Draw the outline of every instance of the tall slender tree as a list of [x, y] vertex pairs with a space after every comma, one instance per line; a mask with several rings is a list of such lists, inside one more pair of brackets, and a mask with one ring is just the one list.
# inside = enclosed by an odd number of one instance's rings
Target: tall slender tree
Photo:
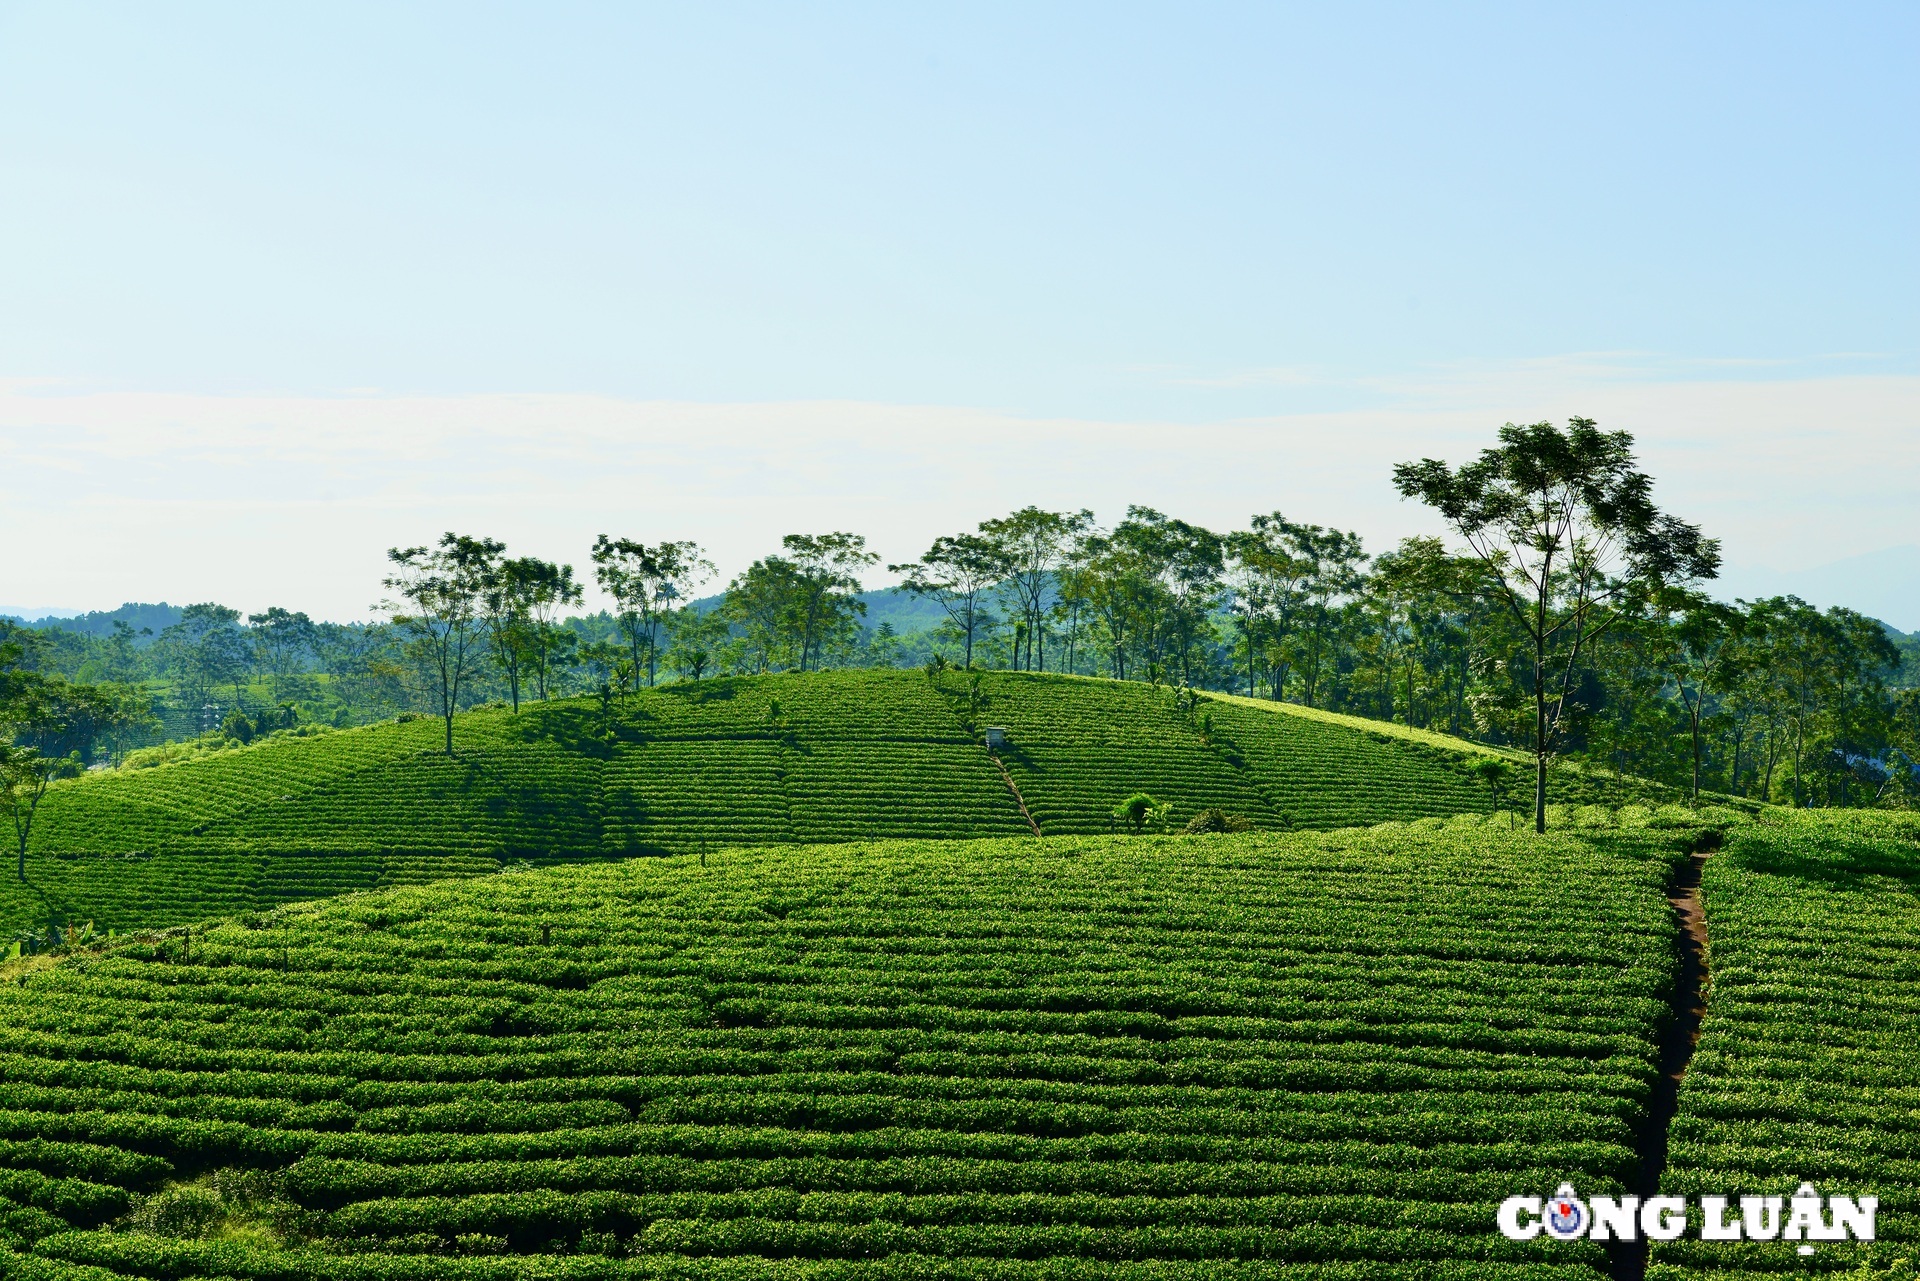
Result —
[[295, 671], [300, 670], [305, 660], [312, 654], [316, 638], [314, 625], [308, 614], [274, 606], [262, 613], [248, 616], [254, 646], [276, 683], [284, 681]]
[[1133, 651], [1144, 649], [1137, 636], [1152, 615], [1157, 587], [1152, 567], [1134, 543], [1111, 534], [1092, 532], [1082, 540], [1080, 558], [1074, 573], [1105, 642], [1110, 677], [1126, 680]]
[[866, 603], [856, 597], [861, 590], [860, 573], [880, 560], [867, 550], [864, 536], [839, 531], [818, 535], [789, 534], [783, 538], [783, 547], [796, 574], [796, 594], [790, 618], [797, 634], [800, 671], [819, 664], [827, 639], [844, 630], [850, 636], [854, 622], [866, 613]]
[[393, 569], [382, 582], [393, 595], [376, 607], [390, 614], [392, 623], [432, 678], [445, 730], [445, 753], [453, 756], [453, 720], [463, 691], [476, 675], [486, 644], [486, 629], [482, 615], [483, 597], [505, 545], [491, 538], [474, 538], [447, 532], [436, 545], [389, 549], [388, 558]]
[[[1303, 584], [1311, 570], [1311, 564], [1296, 554], [1292, 523], [1278, 511], [1253, 516], [1248, 530], [1232, 532], [1226, 539], [1227, 566], [1224, 581], [1230, 595], [1232, 613], [1239, 628], [1247, 661], [1248, 694], [1257, 697], [1261, 659], [1271, 657], [1270, 671], [1280, 660], [1277, 650], [1290, 633], [1300, 606]], [[1269, 688], [1276, 701], [1282, 697], [1283, 677], [1274, 676]]]
[[1666, 585], [1684, 585], [1716, 576], [1720, 560], [1718, 541], [1654, 506], [1651, 478], [1636, 468], [1629, 432], [1602, 432], [1592, 419], [1574, 418], [1564, 432], [1548, 422], [1500, 428], [1498, 445], [1456, 470], [1434, 458], [1398, 465], [1393, 478], [1402, 495], [1434, 507], [1488, 568], [1501, 601], [1531, 649], [1536, 831], [1545, 832], [1547, 773], [1561, 738], [1583, 652], [1619, 619], [1623, 606]]
[[1135, 636], [1146, 641], [1146, 657], [1152, 677], [1171, 676], [1170, 665], [1178, 663], [1182, 680], [1191, 684], [1196, 646], [1218, 600], [1225, 563], [1225, 542], [1218, 534], [1138, 505], [1128, 507], [1126, 519], [1114, 528], [1113, 540], [1133, 550], [1137, 569], [1146, 576], [1145, 615], [1135, 623]]
[[[46, 751], [70, 737], [76, 716], [109, 720], [119, 715], [119, 687], [77, 686], [29, 667], [39, 639], [9, 627], [0, 627], [0, 810], [9, 821], [15, 841], [18, 879], [25, 883], [26, 855], [38, 807], [54, 781], [80, 774], [82, 766], [79, 750]], [[88, 725], [87, 739], [101, 726]]]
[[533, 640], [530, 601], [534, 568], [544, 563], [534, 558], [502, 558], [488, 566], [480, 595], [480, 613], [484, 624], [488, 650], [507, 682], [511, 707], [516, 714], [519, 709], [523, 670], [532, 657]]
[[25, 883], [26, 856], [37, 809], [53, 782], [79, 775], [83, 769], [78, 752], [64, 757], [46, 755], [34, 748], [0, 743], [0, 812], [7, 814], [15, 838], [18, 880]]
[[582, 604], [583, 587], [575, 580], [573, 566], [527, 558], [526, 612], [530, 625], [530, 653], [539, 696], [543, 701], [551, 697], [550, 684], [556, 662], [570, 663], [578, 637], [561, 623], [563, 610]]
[[918, 561], [888, 566], [889, 571], [904, 576], [897, 589], [938, 604], [963, 639], [964, 666], [971, 669], [976, 636], [987, 618], [984, 597], [1000, 580], [1005, 565], [999, 548], [985, 536], [964, 534], [937, 537], [927, 552]]
[[725, 621], [739, 629], [739, 659], [748, 671], [764, 672], [774, 668], [800, 665], [799, 628], [795, 621], [796, 603], [803, 591], [798, 569], [787, 557], [771, 555], [752, 563], [729, 582], [721, 608]]
[[1690, 751], [1690, 798], [1697, 806], [1701, 787], [1705, 719], [1709, 698], [1731, 686], [1736, 675], [1742, 617], [1737, 609], [1685, 588], [1666, 588], [1654, 597], [1655, 650], [1681, 704], [1688, 728]]
[[159, 655], [192, 702], [212, 696], [220, 683], [231, 684], [236, 707], [240, 701], [242, 685], [250, 674], [253, 646], [239, 626], [240, 611], [208, 601], [184, 607], [179, 622], [164, 629], [156, 644]]
[[714, 569], [697, 543], [690, 541], [665, 541], [653, 546], [629, 539], [611, 539], [602, 533], [591, 551], [598, 583], [616, 602], [617, 616], [630, 649], [635, 671], [645, 671], [648, 686], [656, 682], [658, 659], [675, 613], [690, 602], [699, 585], [711, 577]]
[[1002, 574], [1002, 589], [1023, 622], [1024, 656], [1016, 646], [1014, 668], [1045, 671], [1045, 627], [1057, 587], [1057, 577], [1079, 537], [1093, 527], [1093, 512], [1084, 509], [1076, 513], [1048, 512], [1031, 505], [1003, 517], [982, 522], [979, 535], [995, 550]]
[[1072, 673], [1077, 671], [1078, 645], [1085, 627], [1090, 603], [1086, 536], [1076, 539], [1055, 576], [1056, 593], [1051, 615], [1065, 644], [1064, 671]]
[[1303, 701], [1308, 707], [1320, 705], [1322, 675], [1334, 643], [1334, 630], [1339, 621], [1338, 603], [1355, 593], [1363, 582], [1362, 567], [1367, 559], [1358, 534], [1313, 525], [1292, 525], [1288, 535], [1296, 557], [1308, 567], [1300, 582], [1302, 626], [1296, 651], [1303, 674]]

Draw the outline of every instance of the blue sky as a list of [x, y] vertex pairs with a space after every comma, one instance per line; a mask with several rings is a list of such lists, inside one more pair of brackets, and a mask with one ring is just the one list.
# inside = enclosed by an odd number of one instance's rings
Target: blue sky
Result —
[[[458, 526], [523, 529], [529, 550], [581, 559], [599, 518], [640, 537], [701, 537], [737, 563], [783, 527], [865, 525], [893, 560], [936, 532], [1030, 501], [1155, 503], [1223, 524], [1276, 506], [1389, 543], [1422, 521], [1341, 487], [1352, 462], [1433, 440], [1460, 454], [1502, 423], [1619, 405], [1649, 454], [1699, 471], [1655, 473], [1727, 539], [1730, 562], [1792, 569], [1919, 542], [1909, 488], [1883, 474], [1920, 431], [1916, 287], [1920, 8], [1901, 6], [370, 6], [0, 4], [0, 457], [32, 492], [0, 537], [43, 538], [64, 519], [80, 529], [72, 564], [0, 570], [0, 603], [111, 606], [124, 594], [252, 596], [323, 536], [338, 555], [300, 570], [318, 608], [341, 612], [367, 597], [380, 547]], [[719, 479], [708, 502], [684, 505], [650, 458], [716, 476], [762, 473], [812, 439], [854, 473], [731, 511]], [[906, 440], [947, 431], [956, 450], [985, 422], [1080, 423], [1041, 479], [1010, 436], [1001, 465], [954, 468]], [[631, 476], [628, 493], [575, 501], [543, 475], [527, 502], [440, 479], [524, 468]], [[279, 511], [237, 552], [235, 495], [299, 494], [302, 517]], [[585, 445], [527, 406], [589, 397], [606, 432]], [[1760, 441], [1785, 452], [1731, 493], [1712, 459]], [[1273, 479], [1169, 480], [1169, 469], [1231, 467], [1236, 459]], [[288, 448], [232, 443], [242, 420]], [[399, 453], [355, 450], [369, 430]]]

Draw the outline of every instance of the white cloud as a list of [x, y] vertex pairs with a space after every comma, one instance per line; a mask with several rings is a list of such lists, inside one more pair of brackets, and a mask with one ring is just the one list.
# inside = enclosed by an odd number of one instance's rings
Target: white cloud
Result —
[[678, 404], [584, 396], [228, 397], [65, 391], [42, 382], [0, 383], [0, 466], [7, 479], [0, 538], [15, 549], [0, 577], [0, 601], [58, 600], [96, 609], [131, 599], [222, 600], [251, 611], [276, 602], [334, 618], [359, 617], [378, 596], [384, 549], [454, 529], [503, 537], [514, 549], [584, 565], [594, 534], [697, 538], [728, 573], [775, 547], [781, 533], [842, 528], [863, 532], [886, 560], [910, 559], [934, 536], [1026, 503], [1092, 509], [1109, 521], [1130, 501], [1224, 528], [1276, 507], [1299, 519], [1357, 529], [1377, 548], [1409, 532], [1438, 532], [1430, 514], [1399, 501], [1388, 480], [1392, 463], [1427, 454], [1459, 461], [1489, 442], [1499, 423], [1586, 414], [1635, 432], [1662, 503], [1725, 539], [1729, 561], [1794, 570], [1920, 539], [1920, 378], [1842, 377], [1785, 381], [1653, 381], [1616, 378], [1582, 360], [1437, 375], [1429, 386], [1399, 389], [1402, 407], [1207, 423], [1111, 422], [1028, 418], [967, 408], [859, 403]]

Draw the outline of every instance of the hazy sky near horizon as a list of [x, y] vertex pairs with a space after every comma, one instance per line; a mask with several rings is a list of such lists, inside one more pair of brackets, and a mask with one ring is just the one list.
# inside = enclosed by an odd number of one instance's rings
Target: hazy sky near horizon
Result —
[[1502, 423], [1587, 413], [1635, 432], [1667, 502], [1725, 539], [1731, 565], [1792, 570], [1920, 541], [1920, 274], [1913, 226], [1920, 207], [1920, 7], [1842, 6], [1209, 6], [55, 5], [0, 2], [0, 540], [0, 607], [108, 608], [127, 599], [216, 599], [354, 617], [376, 597], [382, 549], [458, 527], [581, 566], [594, 533], [699, 538], [729, 574], [792, 530], [860, 529], [889, 560], [910, 559], [932, 536], [1032, 501], [1118, 515], [1129, 500], [1226, 527], [1261, 509], [1360, 530], [1376, 549], [1433, 524], [1392, 497], [1385, 467], [1419, 453], [1462, 459]]

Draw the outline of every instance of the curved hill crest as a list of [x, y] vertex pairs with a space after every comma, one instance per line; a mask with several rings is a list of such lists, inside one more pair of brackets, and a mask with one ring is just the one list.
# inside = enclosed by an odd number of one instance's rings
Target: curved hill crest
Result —
[[[1206, 807], [1245, 815], [1258, 830], [1321, 830], [1492, 810], [1493, 796], [1465, 767], [1491, 749], [1433, 733], [1256, 700], [1210, 695], [1186, 702], [1164, 686], [1042, 674], [856, 670], [705, 680], [644, 691], [604, 711], [594, 699], [461, 713], [452, 759], [440, 752], [440, 722], [421, 718], [259, 746], [146, 770], [108, 773], [58, 787], [43, 804], [29, 856], [30, 885], [0, 901], [15, 924], [49, 918], [145, 927], [352, 890], [489, 872], [509, 861], [574, 861], [793, 843], [1105, 834], [1118, 801], [1139, 790], [1172, 804], [1175, 827]], [[1569, 774], [1555, 780], [1556, 801], [1615, 804], [1652, 795], [1648, 785]], [[983, 746], [988, 725], [1005, 728], [1007, 743], [996, 755]]]

